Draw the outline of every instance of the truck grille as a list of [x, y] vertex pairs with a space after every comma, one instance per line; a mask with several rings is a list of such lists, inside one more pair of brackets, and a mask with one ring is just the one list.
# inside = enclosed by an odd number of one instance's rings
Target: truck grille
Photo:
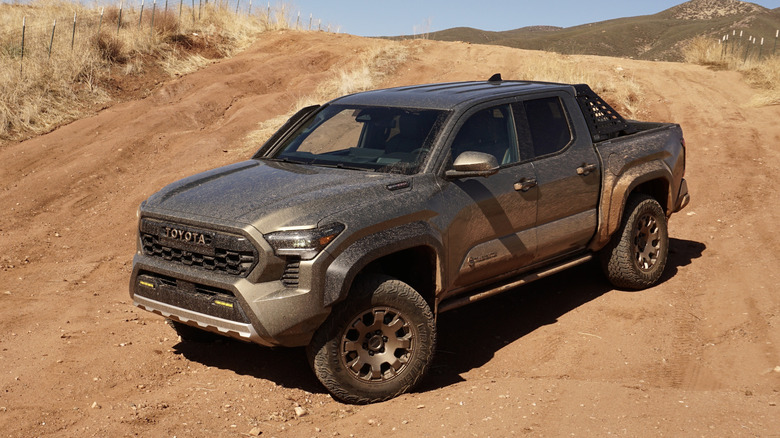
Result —
[[161, 258], [165, 260], [184, 265], [246, 277], [256, 264], [258, 257], [257, 252], [249, 240], [241, 236], [224, 233], [198, 229], [181, 225], [147, 219], [142, 219], [140, 226], [140, 232], [144, 255]]

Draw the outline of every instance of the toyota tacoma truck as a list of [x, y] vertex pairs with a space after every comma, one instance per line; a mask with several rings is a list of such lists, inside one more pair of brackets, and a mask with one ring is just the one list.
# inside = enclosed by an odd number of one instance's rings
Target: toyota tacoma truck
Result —
[[609, 280], [617, 289], [644, 289], [658, 282], [666, 264], [669, 245], [667, 220], [689, 203], [685, 172], [685, 144], [678, 124], [637, 122], [624, 119], [587, 86], [504, 80], [498, 74], [486, 81], [417, 85], [357, 93], [299, 111], [248, 160], [201, 173], [168, 185], [141, 204], [130, 291], [135, 306], [166, 317], [184, 341], [216, 334], [269, 346], [306, 346], [308, 359], [316, 376], [335, 398], [350, 403], [373, 403], [395, 397], [419, 383], [431, 365], [436, 347], [437, 315], [597, 258]]

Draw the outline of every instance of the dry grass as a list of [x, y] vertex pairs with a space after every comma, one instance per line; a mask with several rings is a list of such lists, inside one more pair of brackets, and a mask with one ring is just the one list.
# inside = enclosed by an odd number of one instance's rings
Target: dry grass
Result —
[[358, 92], [374, 89], [388, 76], [393, 74], [398, 66], [406, 60], [408, 49], [402, 44], [395, 42], [384, 41], [381, 46], [360, 54], [353, 62], [351, 66], [343, 68], [335, 72], [332, 77], [321, 83], [311, 95], [303, 96], [299, 98], [289, 112], [267, 120], [259, 124], [257, 129], [249, 134], [246, 139], [247, 146], [245, 150], [253, 150], [262, 144], [296, 112], [300, 109], [311, 105], [320, 104], [341, 96]]
[[[389, 43], [359, 56], [352, 67], [335, 72], [333, 76], [319, 85], [316, 91], [310, 95], [299, 98], [293, 108], [288, 112], [260, 123], [258, 129], [249, 134], [246, 140], [247, 146], [245, 150], [253, 150], [266, 141], [290, 116], [303, 107], [324, 103], [337, 97], [353, 93], [377, 88], [387, 76], [392, 75], [396, 69], [408, 56], [409, 46], [397, 43]], [[526, 64], [519, 70], [506, 72], [505, 78], [521, 78], [525, 80], [570, 83], [587, 83], [627, 118], [638, 118], [643, 110], [641, 88], [632, 76], [625, 74], [622, 70], [609, 72], [593, 70], [591, 59], [545, 52], [544, 56]]]
[[543, 57], [537, 57], [531, 62], [524, 63], [523, 68], [505, 75], [509, 78], [520, 78], [524, 80], [528, 80], [577, 84], [583, 83], [589, 85], [593, 90], [604, 98], [624, 116], [628, 118], [639, 118], [642, 111], [642, 93], [639, 85], [632, 76], [627, 74], [620, 68], [613, 71], [605, 71], [594, 68], [594, 61], [590, 58], [550, 53], [545, 53]]
[[[162, 3], [158, 2], [152, 30], [152, 11], [148, 4], [141, 17], [139, 10], [125, 8], [121, 14], [117, 5], [105, 6], [101, 19], [101, 7], [84, 7], [80, 3], [52, 0], [39, 0], [28, 4], [16, 5], [0, 4], [0, 140], [19, 140], [43, 133], [82, 116], [110, 98], [106, 84], [108, 80], [121, 80], [121, 75], [136, 75], [160, 67], [171, 75], [188, 73], [202, 67], [213, 59], [227, 57], [249, 45], [263, 31], [290, 27], [288, 7], [282, 4], [269, 12], [266, 8], [257, 9], [252, 15], [238, 14], [225, 3], [212, 2], [194, 10], [185, 6], [179, 21], [178, 8], [169, 7], [168, 13], [160, 10]], [[56, 25], [50, 56], [49, 49], [55, 19]], [[22, 28], [23, 18], [26, 25], [22, 52]], [[77, 17], [74, 37], [73, 14]]]
[[[101, 54], [109, 55], [116, 47], [110, 40], [80, 36], [71, 49], [71, 38], [54, 39], [50, 58], [49, 45], [51, 39], [42, 37], [50, 34], [55, 18], [59, 18], [60, 33], [69, 37], [71, 33], [62, 29], [68, 27], [66, 16], [72, 21], [73, 14], [85, 15], [84, 9], [76, 5], [63, 3], [45, 3], [26, 6], [0, 5], [0, 46], [5, 48], [0, 54], [0, 139], [16, 139], [34, 133], [46, 132], [53, 126], [76, 118], [87, 105], [104, 101], [107, 95], [98, 86], [102, 65]], [[21, 29], [23, 17], [27, 17], [26, 22], [24, 51], [22, 59]], [[18, 33], [9, 32], [17, 29], [9, 29], [11, 22], [18, 26]]]
[[761, 90], [757, 95], [753, 97], [751, 104], [757, 106], [780, 105], [780, 57], [773, 57], [752, 66], [743, 72], [749, 83], [757, 87]]
[[362, 53], [354, 61], [354, 66], [350, 68], [344, 68], [336, 72], [333, 78], [321, 84], [313, 95], [307, 96], [299, 100], [296, 106], [300, 108], [317, 103], [322, 103], [340, 96], [373, 89], [377, 87], [388, 76], [394, 73], [398, 65], [407, 59], [407, 48], [399, 43], [391, 42], [385, 42], [381, 46]]
[[733, 56], [723, 57], [723, 47], [710, 38], [701, 36], [693, 39], [686, 44], [682, 49], [684, 58], [686, 62], [696, 64], [716, 67], [719, 68], [728, 68], [730, 62], [737, 61]]
[[750, 103], [755, 106], [780, 105], [780, 56], [759, 56], [760, 52], [755, 49], [749, 50], [744, 46], [727, 44], [723, 46], [716, 40], [704, 37], [698, 37], [689, 42], [684, 51], [686, 61], [720, 70], [729, 70], [741, 72], [748, 83], [759, 90]]

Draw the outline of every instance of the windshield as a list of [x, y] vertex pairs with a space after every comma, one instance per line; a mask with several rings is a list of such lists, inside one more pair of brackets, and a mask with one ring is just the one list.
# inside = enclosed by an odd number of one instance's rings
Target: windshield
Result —
[[267, 159], [306, 164], [393, 173], [413, 174], [418, 171], [447, 113], [439, 110], [419, 110], [403, 108], [371, 107], [360, 107], [340, 105], [331, 105], [324, 108], [273, 151]]

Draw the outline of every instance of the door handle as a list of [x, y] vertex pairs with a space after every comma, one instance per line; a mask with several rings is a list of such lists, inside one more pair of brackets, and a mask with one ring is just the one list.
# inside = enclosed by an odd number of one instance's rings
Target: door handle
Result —
[[519, 191], [526, 192], [532, 188], [537, 186], [537, 180], [534, 178], [523, 178], [514, 184], [514, 190]]
[[597, 164], [592, 164], [584, 163], [579, 167], [577, 169], [577, 174], [582, 176], [586, 176], [597, 169]]

